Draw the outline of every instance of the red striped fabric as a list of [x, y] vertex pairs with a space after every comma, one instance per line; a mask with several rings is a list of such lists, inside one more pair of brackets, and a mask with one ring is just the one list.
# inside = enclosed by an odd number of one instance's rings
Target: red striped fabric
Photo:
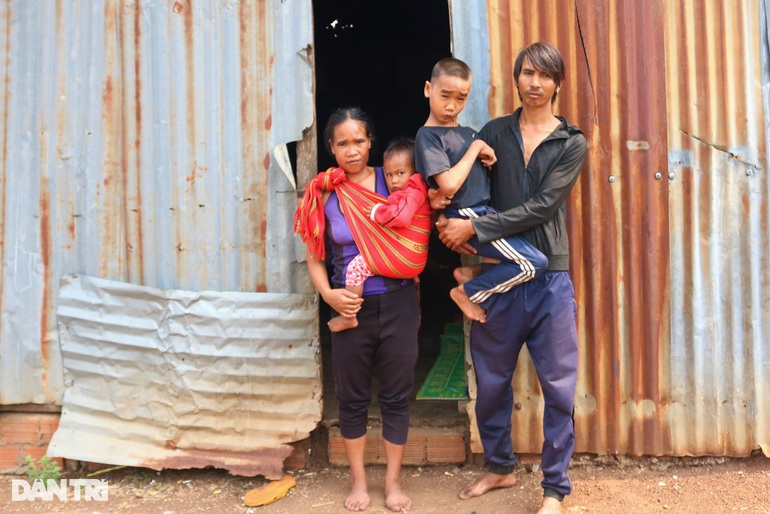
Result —
[[390, 228], [372, 221], [367, 213], [375, 203], [387, 203], [386, 198], [353, 182], [349, 181], [341, 168], [331, 168], [311, 180], [297, 209], [294, 222], [295, 230], [308, 245], [310, 252], [320, 260], [325, 259], [324, 230], [325, 221], [322, 200], [324, 191], [336, 191], [341, 208], [359, 250], [368, 266], [375, 274], [390, 278], [414, 278], [422, 272], [427, 261], [428, 242], [431, 228], [431, 212], [428, 204], [419, 210], [408, 227]]

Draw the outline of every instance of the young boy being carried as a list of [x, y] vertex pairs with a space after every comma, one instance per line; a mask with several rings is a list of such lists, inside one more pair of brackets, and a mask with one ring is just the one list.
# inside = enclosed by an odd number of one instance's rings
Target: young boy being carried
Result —
[[[383, 169], [387, 185], [390, 193], [385, 204], [375, 204], [369, 213], [371, 220], [390, 228], [407, 227], [415, 216], [432, 216], [432, 211], [427, 198], [427, 186], [423, 178], [415, 172], [414, 161], [415, 140], [409, 138], [397, 138], [388, 144], [383, 155]], [[345, 288], [359, 296], [363, 293], [364, 281], [374, 274], [361, 254], [357, 254], [349, 264], [345, 276]], [[358, 319], [336, 316], [327, 323], [331, 332], [337, 332], [358, 326]], [[428, 232], [423, 243], [427, 245]]]
[[[458, 125], [457, 118], [465, 106], [471, 89], [472, 75], [469, 66], [458, 58], [444, 58], [433, 67], [430, 81], [425, 82], [424, 95], [429, 99], [430, 115], [416, 135], [415, 166], [431, 188], [438, 189], [439, 197], [448, 199], [444, 214], [450, 218], [474, 218], [495, 212], [489, 205], [491, 188], [485, 167], [491, 167], [496, 161], [495, 151], [479, 138], [476, 130]], [[486, 321], [485, 303], [496, 293], [503, 293], [515, 286], [532, 279], [547, 267], [547, 257], [519, 235], [482, 244], [474, 237], [469, 242], [486, 262], [500, 262], [497, 266], [478, 276], [468, 268], [456, 268], [454, 275], [459, 285], [450, 291], [450, 296], [469, 319], [482, 323]]]

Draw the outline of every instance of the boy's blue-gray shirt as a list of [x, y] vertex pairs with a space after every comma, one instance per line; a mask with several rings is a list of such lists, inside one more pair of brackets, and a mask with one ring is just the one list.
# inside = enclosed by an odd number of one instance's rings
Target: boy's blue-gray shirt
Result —
[[[458, 163], [466, 153], [474, 139], [479, 137], [476, 131], [468, 127], [459, 126], [455, 127], [443, 127], [423, 126], [418, 131], [415, 138], [415, 168], [423, 176], [430, 188], [438, 188], [435, 178], [436, 174], [447, 171]], [[478, 159], [476, 159], [468, 176], [461, 187], [455, 194], [449, 207], [461, 208], [482, 205], [488, 205], [490, 200], [490, 185], [487, 171]]]

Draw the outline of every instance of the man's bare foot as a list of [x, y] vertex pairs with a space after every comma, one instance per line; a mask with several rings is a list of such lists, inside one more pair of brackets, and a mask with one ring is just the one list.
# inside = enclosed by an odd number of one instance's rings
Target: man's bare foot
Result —
[[480, 496], [493, 489], [502, 488], [509, 488], [514, 486], [517, 482], [517, 478], [513, 473], [505, 475], [501, 475], [489, 472], [487, 472], [480, 480], [465, 487], [459, 494], [459, 498], [463, 500], [475, 497]]
[[329, 328], [331, 332], [338, 332], [352, 328], [356, 327], [358, 324], [357, 317], [349, 318], [340, 315], [331, 319], [328, 323]]
[[397, 512], [406, 512], [412, 507], [412, 501], [403, 491], [399, 483], [394, 483], [392, 484], [386, 484], [385, 489], [385, 506], [392, 511]]
[[471, 266], [465, 266], [456, 268], [453, 270], [453, 274], [454, 278], [458, 284], [461, 285], [475, 278], [480, 275], [481, 265], [473, 265]]
[[452, 299], [466, 316], [473, 321], [484, 323], [486, 322], [486, 313], [484, 309], [477, 304], [471, 302], [461, 285], [450, 290], [450, 296]]
[[557, 514], [561, 513], [561, 502], [555, 498], [551, 497], [544, 497], [541, 507], [537, 514]]
[[366, 483], [359, 484], [353, 483], [349, 493], [344, 501], [344, 505], [347, 510], [357, 512], [365, 511], [370, 504], [370, 499]]

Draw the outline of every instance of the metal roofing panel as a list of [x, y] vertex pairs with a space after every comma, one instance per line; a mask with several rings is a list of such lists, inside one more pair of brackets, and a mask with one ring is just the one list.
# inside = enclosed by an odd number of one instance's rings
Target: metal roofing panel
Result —
[[[579, 310], [580, 362], [576, 412], [577, 452], [636, 454], [704, 454], [743, 455], [770, 440], [765, 398], [770, 397], [770, 374], [767, 369], [768, 311], [766, 131], [767, 115], [758, 102], [768, 83], [760, 68], [760, 43], [767, 45], [766, 26], [760, 38], [760, 20], [767, 15], [758, 1], [619, 2], [589, 1], [566, 4], [555, 0], [520, 2], [490, 0], [462, 4], [466, 17], [485, 7], [488, 29], [477, 32], [477, 39], [489, 38], [489, 118], [512, 112], [518, 103], [512, 78], [513, 60], [523, 45], [539, 40], [552, 41], [562, 50], [567, 67], [566, 84], [556, 104], [557, 112], [582, 128], [590, 144], [586, 167], [568, 202], [571, 269]], [[525, 350], [515, 377], [514, 448], [523, 453], [540, 453], [543, 395]], [[469, 18], [452, 17], [455, 49], [467, 40]], [[683, 176], [675, 169], [675, 180], [668, 180], [669, 161], [689, 161]], [[469, 64], [475, 70], [487, 62], [469, 50]], [[690, 130], [704, 142], [683, 134]]]
[[[313, 35], [313, 13], [311, 0], [287, 2], [272, 2], [274, 22], [273, 50], [275, 58], [273, 66], [272, 109], [275, 122], [271, 124], [269, 145], [273, 153], [269, 170], [270, 193], [267, 208], [269, 222], [266, 231], [266, 285], [268, 291], [303, 293], [314, 292], [306, 268], [306, 247], [299, 237], [294, 236], [293, 217], [297, 204], [297, 181], [303, 187], [317, 172], [314, 116], [315, 110]], [[304, 145], [312, 148], [305, 160], [299, 159], [294, 171], [299, 180], [294, 180], [294, 176], [287, 163], [282, 166], [279, 156], [287, 153], [285, 144], [290, 141], [303, 141]]]
[[770, 250], [767, 153], [767, 105], [761, 102], [768, 83], [767, 56], [760, 53], [767, 48], [766, 4], [756, 0], [695, 2], [666, 3], [667, 76], [669, 141], [671, 264], [671, 345], [670, 422], [674, 454], [682, 455], [747, 455], [759, 445], [770, 457], [770, 294], [768, 270]]
[[59, 276], [70, 272], [162, 288], [305, 293], [312, 291], [303, 263], [304, 250], [291, 231], [291, 219], [297, 200], [293, 185], [275, 161], [272, 150], [301, 135], [312, 120], [312, 66], [298, 50], [307, 49], [312, 38], [311, 0], [289, 2], [241, 1], [55, 1], [33, 2], [13, 0], [0, 4], [0, 75], [5, 93], [0, 107], [2, 138], [0, 244], [3, 266], [0, 278], [0, 404], [59, 404], [63, 389], [55, 316]]
[[84, 276], [66, 275], [61, 282], [57, 309], [66, 386], [60, 424], [49, 446], [48, 455], [84, 461], [162, 469], [214, 466], [241, 475], [280, 478], [283, 460], [293, 449], [287, 443], [307, 438], [320, 419], [322, 390], [320, 376], [318, 323], [308, 323], [317, 313], [317, 295], [164, 290]]
[[[663, 56], [663, 40], [649, 37], [662, 26], [662, 11], [659, 1], [640, 5], [581, 2], [566, 8], [561, 1], [522, 2], [488, 1], [491, 83], [488, 101], [491, 118], [512, 112], [518, 105], [512, 74], [515, 56], [525, 45], [538, 40], [551, 41], [561, 49], [567, 68], [566, 83], [556, 105], [557, 112], [583, 129], [590, 146], [586, 167], [568, 202], [568, 225], [571, 244], [571, 268], [579, 310], [580, 360], [576, 423], [593, 429], [579, 430], [576, 451], [636, 453], [661, 453], [668, 447], [660, 409], [649, 409], [660, 404], [664, 380], [659, 370], [659, 360], [667, 345], [667, 200], [665, 183], [654, 179], [655, 171], [666, 171], [665, 84], [647, 70], [647, 63]], [[524, 350], [513, 384], [518, 403], [514, 411], [514, 444], [518, 452], [539, 453], [541, 445], [542, 395], [535, 372]], [[655, 273], [641, 272], [648, 269], [659, 270]], [[617, 38], [621, 27], [626, 32]]]
[[468, 63], [473, 63], [473, 88], [465, 107], [459, 117], [460, 124], [480, 130], [483, 125], [489, 120], [489, 112], [487, 102], [490, 92], [490, 39], [488, 35], [488, 25], [487, 12], [482, 2], [462, 0], [450, 0], [450, 11], [452, 46], [453, 56]]

